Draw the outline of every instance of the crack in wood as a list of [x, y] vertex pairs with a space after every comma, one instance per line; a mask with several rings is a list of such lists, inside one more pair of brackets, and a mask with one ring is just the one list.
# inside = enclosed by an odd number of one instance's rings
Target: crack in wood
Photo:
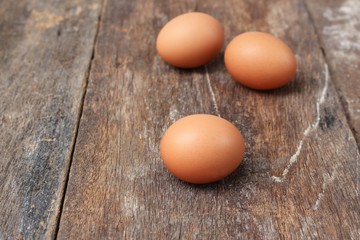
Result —
[[291, 157], [287, 166], [283, 171], [281, 177], [277, 176], [273, 176], [271, 177], [273, 181], [280, 183], [284, 181], [289, 171], [293, 164], [297, 162], [303, 146], [304, 142], [305, 139], [314, 131], [318, 128], [321, 119], [321, 115], [320, 110], [321, 106], [325, 101], [326, 96], [328, 88], [329, 78], [329, 71], [328, 66], [325, 62], [324, 66], [324, 70], [325, 78], [324, 86], [321, 92], [321, 94], [316, 103], [316, 120], [307, 127], [303, 134], [303, 136], [299, 144], [298, 145], [296, 152]]

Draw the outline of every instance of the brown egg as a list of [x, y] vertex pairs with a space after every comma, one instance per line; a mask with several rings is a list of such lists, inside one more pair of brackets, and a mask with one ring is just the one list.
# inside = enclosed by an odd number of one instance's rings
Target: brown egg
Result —
[[198, 12], [190, 12], [176, 17], [166, 24], [161, 30], [157, 38], [156, 46], [159, 54], [166, 62], [174, 66], [182, 68], [191, 68], [198, 67], [209, 62], [216, 57], [216, 56], [220, 51], [223, 45], [224, 39], [224, 32], [222, 27], [216, 19], [209, 15]]
[[290, 48], [281, 40], [269, 34], [260, 32], [247, 32], [237, 36], [230, 42], [225, 51], [225, 64], [228, 71], [235, 80], [248, 87], [260, 90], [267, 90], [282, 87], [292, 80], [296, 72], [296, 60], [294, 55]]
[[237, 128], [232, 124], [226, 120], [216, 116], [204, 114], [198, 114], [185, 117], [179, 120], [169, 127], [165, 133], [161, 141], [160, 148], [161, 156], [165, 165], [175, 176], [184, 181], [197, 184], [203, 184], [217, 181], [225, 177], [234, 171], [239, 165], [243, 158], [245, 146], [243, 137]]

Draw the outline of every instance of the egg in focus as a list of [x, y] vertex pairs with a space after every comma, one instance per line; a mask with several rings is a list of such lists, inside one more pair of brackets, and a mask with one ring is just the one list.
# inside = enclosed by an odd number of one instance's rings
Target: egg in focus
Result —
[[163, 136], [160, 145], [160, 153], [164, 164], [173, 175], [182, 180], [190, 183], [199, 184], [211, 183], [219, 180], [231, 174], [240, 164], [243, 158], [245, 149], [244, 139], [238, 129], [231, 123], [223, 118], [212, 115], [204, 114], [195, 114], [180, 119], [170, 126]]
[[157, 37], [156, 46], [158, 53], [162, 58], [165, 61], [169, 64], [181, 68], [194, 68], [206, 64], [215, 58], [222, 48], [224, 41], [224, 31], [220, 23], [213, 17], [207, 14], [198, 12], [191, 12], [176, 17], [170, 21], [162, 28]]
[[225, 66], [233, 79], [250, 88], [261, 90], [268, 90], [281, 87], [289, 83], [295, 76], [297, 65], [295, 57], [291, 49], [281, 40], [273, 36], [273, 35], [261, 32], [247, 32], [237, 36], [230, 42], [226, 48], [224, 57], [225, 59]]

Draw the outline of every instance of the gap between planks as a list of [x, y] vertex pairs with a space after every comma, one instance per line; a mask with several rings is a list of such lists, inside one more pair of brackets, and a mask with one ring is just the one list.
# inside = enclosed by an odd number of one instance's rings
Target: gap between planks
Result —
[[104, 9], [105, 4], [104, 3], [105, 0], [101, 1], [101, 5], [96, 25], [96, 31], [94, 36], [92, 48], [91, 57], [89, 61], [87, 71], [85, 72], [84, 81], [82, 89], [82, 94], [79, 108], [77, 116], [77, 122], [73, 134], [73, 138], [71, 142], [69, 160], [67, 160], [68, 163], [65, 171], [65, 175], [63, 188], [61, 189], [60, 196], [60, 204], [54, 236], [54, 239], [57, 239], [60, 227], [61, 218], [67, 190], [69, 182], [70, 173], [74, 155], [79, 129], [80, 124], [83, 113], [83, 109], [89, 80], [90, 74], [92, 67], [93, 61], [95, 57], [95, 48], [97, 43], [100, 26], [101, 19]]

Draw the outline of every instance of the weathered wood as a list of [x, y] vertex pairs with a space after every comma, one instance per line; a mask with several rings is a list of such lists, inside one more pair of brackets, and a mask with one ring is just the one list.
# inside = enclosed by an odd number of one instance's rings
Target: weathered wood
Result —
[[[356, 172], [359, 155], [354, 138], [348, 125], [325, 61], [313, 26], [303, 2], [294, 0], [254, 1], [123, 1], [108, 0], [104, 9], [86, 96], [58, 235], [59, 239], [119, 239], [228, 239], [232, 238], [245, 239], [359, 239], [359, 220], [356, 183]], [[274, 91], [260, 92], [247, 89], [234, 82], [226, 72], [221, 55], [205, 68], [190, 70], [178, 70], [167, 65], [156, 55], [155, 40], [161, 27], [170, 19], [182, 13], [195, 10], [210, 13], [222, 22], [226, 35], [226, 42], [239, 33], [249, 30], [258, 30], [270, 32], [285, 40], [297, 55], [299, 66], [296, 78], [289, 86]], [[169, 174], [162, 164], [158, 147], [161, 136], [168, 126], [180, 117], [194, 113], [216, 113], [216, 107], [224, 118], [228, 119], [239, 127], [247, 139], [247, 153], [243, 163], [236, 173], [221, 182], [204, 186], [195, 186], [179, 181]]]
[[30, 0], [8, 1], [0, 1], [0, 191], [0, 239], [48, 239], [55, 236], [73, 142], [89, 64], [91, 59], [100, 6], [98, 0], [58, 1], [36, 1]]
[[311, 1], [307, 0], [307, 3], [323, 48], [326, 53], [326, 58], [329, 64], [331, 75], [348, 115], [350, 125], [354, 132], [359, 148], [360, 146], [360, 1], [355, 0], [331, 1], [326, 0], [316, 1]]

